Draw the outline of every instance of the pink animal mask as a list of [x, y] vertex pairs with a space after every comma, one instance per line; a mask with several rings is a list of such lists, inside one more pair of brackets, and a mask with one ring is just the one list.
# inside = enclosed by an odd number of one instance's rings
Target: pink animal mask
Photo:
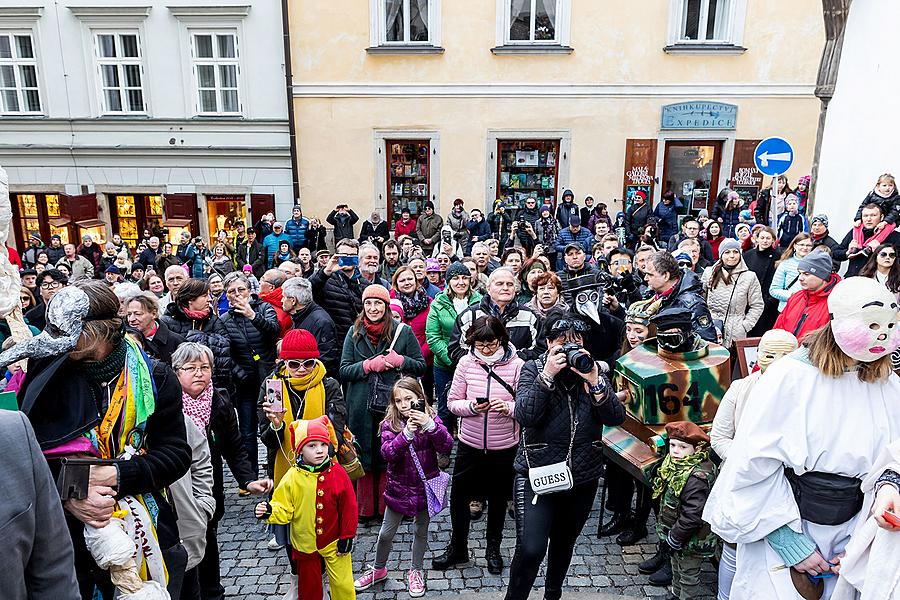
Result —
[[861, 277], [851, 277], [837, 284], [828, 299], [828, 306], [831, 317], [831, 326], [836, 342], [844, 353], [853, 358], [862, 362], [872, 362], [889, 354], [900, 346], [900, 329], [897, 322], [898, 306], [896, 297], [887, 290], [884, 285], [873, 279]]

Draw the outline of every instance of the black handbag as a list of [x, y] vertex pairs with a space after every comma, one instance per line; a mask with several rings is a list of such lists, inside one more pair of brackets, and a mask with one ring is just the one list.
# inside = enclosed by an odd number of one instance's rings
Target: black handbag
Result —
[[[369, 378], [369, 394], [367, 403], [367, 407], [370, 412], [380, 416], [384, 416], [391, 401], [391, 397], [393, 385], [383, 373], [370, 373]], [[399, 335], [404, 325], [400, 323], [396, 330], [391, 344], [384, 354], [389, 353], [394, 347], [399, 337]]]

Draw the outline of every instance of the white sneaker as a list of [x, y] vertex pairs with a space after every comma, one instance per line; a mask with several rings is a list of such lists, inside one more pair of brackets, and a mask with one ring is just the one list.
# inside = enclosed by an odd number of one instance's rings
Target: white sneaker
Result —
[[274, 535], [267, 543], [268, 550], [273, 551], [278, 551], [284, 547], [281, 543], [280, 545]]
[[298, 575], [291, 575], [290, 585], [287, 591], [282, 598], [282, 600], [297, 600], [298, 596]]

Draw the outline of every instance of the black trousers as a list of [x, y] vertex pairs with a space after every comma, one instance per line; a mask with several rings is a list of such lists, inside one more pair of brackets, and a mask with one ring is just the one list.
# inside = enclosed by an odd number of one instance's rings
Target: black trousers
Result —
[[637, 481], [626, 471], [614, 463], [608, 462], [605, 468], [605, 474], [607, 489], [607, 497], [606, 508], [618, 514], [631, 512], [632, 501], [637, 491], [637, 500], [635, 506], [635, 518], [637, 525], [646, 524], [653, 505], [651, 491], [648, 487]]
[[598, 487], [598, 482], [594, 480], [574, 486], [571, 490], [541, 495], [536, 503], [532, 504], [534, 495], [527, 477], [516, 474], [514, 486], [514, 498], [516, 506], [517, 535], [515, 553], [511, 565], [506, 600], [524, 600], [528, 598], [545, 554], [547, 559], [544, 596], [545, 600], [558, 600], [562, 595], [562, 585], [567, 573], [577, 539], [587, 521]]
[[219, 550], [217, 538], [217, 528], [218, 522], [210, 522], [207, 527], [206, 538], [207, 543], [204, 557], [194, 570], [197, 572], [197, 580], [200, 596], [203, 600], [222, 600], [225, 596], [225, 591], [220, 580], [220, 567]]
[[460, 442], [457, 447], [457, 452], [454, 465], [450, 499], [450, 511], [452, 531], [451, 544], [458, 550], [467, 549], [470, 520], [469, 501], [487, 499], [487, 543], [499, 545], [501, 541], [508, 499], [512, 498], [512, 487], [514, 475], [513, 463], [518, 447], [499, 450], [478, 450]]

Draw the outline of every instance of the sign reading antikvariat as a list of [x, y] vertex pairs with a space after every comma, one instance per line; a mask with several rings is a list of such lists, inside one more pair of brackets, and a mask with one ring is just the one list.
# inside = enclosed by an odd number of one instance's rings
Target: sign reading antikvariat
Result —
[[684, 130], [699, 129], [709, 129], [732, 130], [736, 129], [737, 106], [725, 103], [706, 101], [693, 101], [666, 105], [662, 107], [661, 129], [680, 129]]

